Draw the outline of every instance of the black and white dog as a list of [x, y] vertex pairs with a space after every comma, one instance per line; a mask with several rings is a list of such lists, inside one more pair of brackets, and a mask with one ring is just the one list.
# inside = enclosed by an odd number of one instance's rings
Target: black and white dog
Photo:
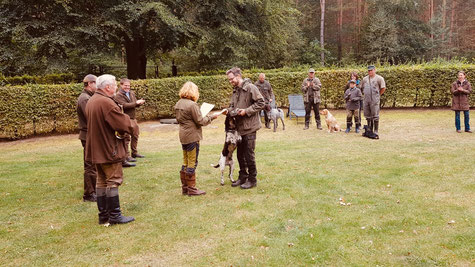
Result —
[[284, 117], [284, 113], [282, 109], [278, 108], [272, 108], [268, 114], [268, 118], [273, 121], [274, 126], [273, 131], [276, 132], [276, 128], [278, 127], [278, 119], [280, 119], [282, 123], [283, 127], [283, 130], [285, 130]]
[[225, 167], [229, 165], [229, 178], [231, 182], [235, 182], [233, 179], [234, 165], [233, 156], [233, 152], [236, 150], [237, 146], [241, 141], [241, 137], [238, 133], [236, 129], [235, 118], [227, 114], [225, 122], [225, 128], [226, 136], [224, 146], [222, 151], [217, 165], [210, 164], [215, 168], [220, 168], [221, 172], [221, 185], [224, 185], [224, 175]]

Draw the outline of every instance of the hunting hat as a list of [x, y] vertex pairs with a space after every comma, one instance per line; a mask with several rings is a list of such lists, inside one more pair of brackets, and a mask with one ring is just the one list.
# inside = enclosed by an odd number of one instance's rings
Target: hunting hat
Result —
[[367, 69], [370, 70], [374, 70], [375, 68], [375, 66], [373, 65], [369, 65]]
[[96, 82], [97, 77], [95, 75], [89, 74], [85, 76], [83, 80], [83, 82]]
[[315, 70], [312, 68], [311, 67], [308, 71], [308, 73], [315, 73]]
[[350, 80], [349, 83], [353, 83], [356, 84], [356, 81], [354, 80]]

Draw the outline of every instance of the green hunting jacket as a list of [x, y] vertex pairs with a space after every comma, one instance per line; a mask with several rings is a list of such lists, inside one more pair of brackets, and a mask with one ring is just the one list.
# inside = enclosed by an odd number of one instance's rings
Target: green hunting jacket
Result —
[[[261, 122], [259, 116], [259, 112], [265, 107], [265, 102], [263, 97], [256, 86], [248, 79], [244, 79], [241, 87], [236, 87], [234, 88], [230, 106], [228, 109], [230, 115], [235, 117], [236, 121], [236, 126], [238, 133], [242, 136], [255, 132], [261, 128]], [[247, 115], [241, 116], [237, 114], [239, 109], [244, 109]]]

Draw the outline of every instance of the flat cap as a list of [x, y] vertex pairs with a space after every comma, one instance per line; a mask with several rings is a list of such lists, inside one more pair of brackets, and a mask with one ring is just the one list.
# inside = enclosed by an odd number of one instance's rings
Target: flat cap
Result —
[[354, 80], [350, 80], [349, 83], [355, 83], [356, 85], [356, 81]]
[[83, 82], [96, 82], [97, 77], [95, 75], [89, 74], [85, 76], [83, 80]]
[[367, 69], [370, 70], [374, 70], [375, 68], [375, 66], [373, 65], [369, 65]]
[[312, 68], [311, 67], [308, 71], [308, 73], [315, 73], [315, 70]]

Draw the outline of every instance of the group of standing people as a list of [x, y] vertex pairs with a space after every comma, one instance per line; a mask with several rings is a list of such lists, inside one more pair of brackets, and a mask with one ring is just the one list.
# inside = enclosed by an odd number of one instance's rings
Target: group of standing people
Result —
[[[130, 90], [130, 81], [126, 79], [120, 79], [120, 89], [118, 93], [116, 78], [111, 75], [103, 75], [99, 77], [89, 74], [84, 79], [84, 89], [77, 100], [77, 109], [80, 131], [79, 138], [83, 146], [84, 164], [84, 188], [83, 201], [97, 202], [99, 213], [99, 224], [107, 223], [114, 224], [132, 222], [134, 218], [121, 215], [118, 187], [123, 183], [123, 175], [122, 168], [136, 165], [129, 162], [145, 157], [137, 152], [137, 145], [139, 133], [139, 128], [135, 116], [135, 109], [145, 103], [144, 99], [137, 100], [133, 91]], [[129, 154], [129, 142], [133, 153]]]
[[[364, 109], [364, 115], [367, 121], [367, 129], [375, 134], [378, 139], [379, 124], [380, 96], [386, 91], [386, 86], [384, 78], [376, 73], [376, 67], [371, 64], [368, 68], [368, 75], [364, 77], [362, 81], [359, 80], [356, 72], [352, 72], [349, 80], [345, 88], [344, 98], [346, 102], [347, 116], [347, 126], [346, 133], [350, 132], [352, 124], [352, 118], [354, 118], [356, 129], [356, 133], [359, 133], [361, 125], [361, 109]], [[322, 83], [315, 75], [315, 69], [309, 69], [308, 73], [308, 77], [303, 80], [301, 90], [304, 95], [305, 113], [305, 125], [304, 130], [310, 129], [309, 128], [311, 114], [312, 108], [314, 112], [317, 129], [322, 130], [319, 110], [319, 106], [321, 102], [321, 91]]]
[[[120, 80], [120, 91], [117, 93], [117, 85], [115, 76], [106, 74], [99, 77], [88, 75], [84, 78], [84, 89], [78, 98], [77, 107], [80, 133], [79, 138], [83, 147], [84, 171], [84, 201], [97, 202], [99, 223], [121, 224], [130, 222], [135, 219], [121, 214], [118, 187], [123, 183], [123, 173], [122, 168], [132, 166], [132, 161], [145, 157], [137, 152], [139, 129], [135, 115], [135, 109], [145, 103], [144, 99], [137, 100], [134, 92], [130, 90], [130, 81], [124, 78]], [[271, 84], [265, 80], [265, 74], [261, 73], [257, 82], [253, 84], [250, 79], [243, 79], [240, 68], [234, 67], [225, 72], [228, 80], [233, 87], [230, 106], [222, 112], [234, 119], [237, 131], [242, 139], [237, 145], [237, 156], [239, 164], [239, 177], [231, 186], [249, 190], [257, 185], [257, 169], [255, 157], [256, 133], [261, 128], [260, 111], [269, 112], [268, 106], [276, 104]], [[191, 82], [186, 82], [179, 92], [180, 99], [174, 107], [179, 128], [179, 136], [183, 152], [183, 163], [179, 172], [183, 195], [194, 196], [202, 195], [207, 192], [196, 188], [196, 171], [202, 135], [202, 126], [210, 124], [220, 113], [208, 114], [203, 116], [197, 103], [199, 96], [198, 86]], [[347, 111], [347, 133], [351, 130], [353, 117], [358, 133], [361, 125], [361, 108], [363, 108], [369, 130], [378, 135], [379, 123], [380, 97], [386, 89], [384, 78], [376, 74], [375, 66], [369, 66], [367, 75], [360, 81], [356, 72], [351, 73], [344, 95]], [[453, 95], [452, 108], [455, 112], [456, 131], [461, 133], [460, 112], [464, 112], [465, 132], [471, 133], [469, 122], [469, 95], [472, 90], [464, 72], [460, 70], [457, 81], [452, 84], [451, 91]], [[317, 129], [321, 129], [320, 115], [319, 111], [321, 82], [315, 75], [315, 71], [310, 69], [302, 84], [306, 114], [304, 130], [309, 128], [311, 110], [314, 110]], [[127, 148], [131, 142], [131, 155]]]

